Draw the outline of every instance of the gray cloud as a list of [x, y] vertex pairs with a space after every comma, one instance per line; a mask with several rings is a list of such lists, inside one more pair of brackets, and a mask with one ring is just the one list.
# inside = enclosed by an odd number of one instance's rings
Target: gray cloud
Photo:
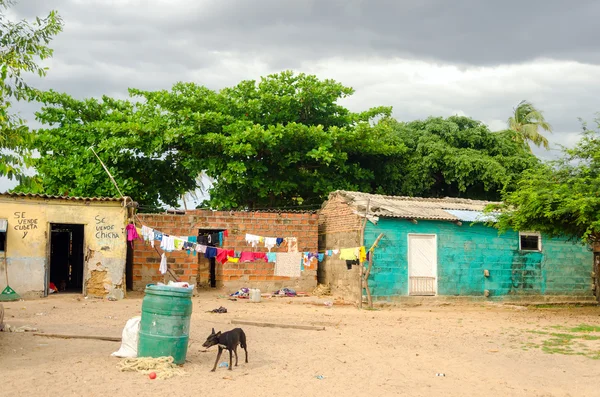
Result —
[[[65, 20], [65, 30], [52, 43], [55, 53], [48, 77], [30, 81], [39, 88], [64, 91], [78, 98], [105, 95], [126, 97], [128, 87], [147, 89], [169, 89], [176, 81], [193, 81], [215, 89], [289, 68], [336, 79], [355, 88], [357, 93], [345, 102], [353, 111], [379, 105], [393, 105], [396, 118], [408, 120], [435, 115], [465, 114], [500, 129], [519, 100], [528, 99], [544, 110], [556, 131], [549, 137], [553, 143], [572, 145], [576, 141], [579, 128], [578, 116], [590, 120], [596, 111], [600, 87], [600, 48], [596, 18], [600, 13], [600, 1], [584, 0], [570, 3], [562, 0], [496, 1], [464, 0], [312, 0], [296, 1], [266, 0], [41, 0], [22, 0], [9, 11], [14, 18], [41, 16], [56, 8]], [[29, 121], [35, 104], [20, 104], [18, 108]], [[556, 152], [535, 151], [542, 157], [553, 156]]]

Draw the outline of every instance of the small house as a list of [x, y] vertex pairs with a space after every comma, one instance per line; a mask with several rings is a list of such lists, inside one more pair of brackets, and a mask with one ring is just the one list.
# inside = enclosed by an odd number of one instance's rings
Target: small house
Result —
[[[593, 253], [589, 246], [559, 238], [549, 238], [534, 231], [512, 231], [500, 234], [498, 230], [487, 224], [494, 219], [482, 211], [491, 202], [454, 198], [441, 199], [386, 196], [344, 191], [332, 192], [320, 211], [319, 222], [319, 249], [325, 251], [366, 245], [367, 251], [379, 235], [384, 234], [373, 254], [373, 266], [369, 276], [369, 288], [374, 299], [387, 300], [407, 296], [466, 296], [492, 299], [571, 300], [593, 300]], [[346, 262], [334, 256], [327, 256], [318, 269], [319, 283], [331, 284], [332, 290], [357, 300], [360, 282], [359, 266], [348, 267]]]
[[0, 194], [0, 291], [8, 285], [22, 297], [43, 297], [55, 291], [61, 292], [66, 291], [81, 293], [87, 296], [122, 298], [125, 293], [125, 280], [127, 245], [125, 231], [131, 200], [115, 198], [91, 198], [43, 195], [39, 194], [7, 194]]

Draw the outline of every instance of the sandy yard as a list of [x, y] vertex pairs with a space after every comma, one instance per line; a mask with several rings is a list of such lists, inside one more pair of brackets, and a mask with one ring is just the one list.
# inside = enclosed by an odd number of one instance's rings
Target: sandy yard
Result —
[[[109, 356], [120, 347], [118, 342], [74, 339], [57, 339], [35, 336], [29, 333], [0, 333], [0, 394], [4, 396], [40, 395], [111, 396], [147, 396], [151, 395], [204, 396], [276, 395], [295, 396], [337, 395], [342, 396], [388, 396], [600, 396], [600, 307], [519, 308], [495, 305], [469, 304], [405, 306], [359, 311], [351, 306], [325, 307], [317, 298], [275, 298], [257, 304], [242, 300], [230, 301], [216, 293], [200, 291], [193, 299], [194, 306], [188, 362], [183, 367], [187, 375], [166, 380], [151, 380], [143, 374], [118, 372], [116, 366], [120, 359]], [[16, 326], [31, 325], [46, 333], [59, 333], [120, 336], [126, 320], [140, 313], [142, 300], [140, 295], [116, 302], [63, 294], [37, 300], [6, 303], [5, 323]], [[325, 325], [325, 331], [319, 331], [243, 326], [248, 337], [249, 364], [243, 364], [231, 371], [220, 367], [215, 374], [210, 372], [216, 356], [216, 346], [205, 352], [201, 345], [212, 328], [223, 331], [235, 327], [229, 323], [233, 318], [269, 322]], [[214, 314], [206, 312], [220, 306], [228, 307], [228, 314]]]

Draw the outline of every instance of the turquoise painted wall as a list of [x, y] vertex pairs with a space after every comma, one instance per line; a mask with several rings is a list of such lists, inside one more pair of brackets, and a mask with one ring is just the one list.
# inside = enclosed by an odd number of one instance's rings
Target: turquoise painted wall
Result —
[[[561, 239], [550, 239], [542, 236], [542, 252], [519, 251], [519, 235], [515, 231], [499, 235], [496, 229], [480, 224], [464, 223], [461, 227], [450, 222], [434, 221], [419, 221], [416, 225], [406, 219], [382, 219], [375, 225], [368, 221], [365, 233], [365, 245], [370, 246], [381, 232], [385, 235], [375, 252], [373, 269], [369, 278], [369, 283], [373, 297], [382, 298], [408, 294], [407, 235], [411, 233], [436, 234], [438, 259], [438, 295], [483, 296], [484, 290], [490, 290], [490, 297], [499, 297], [513, 295], [557, 295], [592, 296], [590, 275], [593, 265], [593, 254], [586, 247]], [[484, 277], [484, 269], [490, 270], [490, 277]]]

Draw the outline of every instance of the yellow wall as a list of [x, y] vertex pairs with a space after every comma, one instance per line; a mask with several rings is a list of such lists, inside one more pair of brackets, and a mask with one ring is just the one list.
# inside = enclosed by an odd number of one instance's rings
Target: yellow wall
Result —
[[49, 236], [51, 223], [84, 224], [84, 294], [92, 296], [112, 296], [118, 299], [123, 298], [125, 290], [126, 236], [124, 232], [127, 220], [127, 210], [120, 201], [80, 201], [60, 199], [46, 199], [0, 195], [0, 218], [8, 219], [7, 240], [7, 248], [5, 252], [0, 252], [0, 289], [6, 286], [4, 267], [6, 262], [8, 266], [8, 274], [10, 286], [23, 297], [44, 296], [47, 265], [49, 261]]

